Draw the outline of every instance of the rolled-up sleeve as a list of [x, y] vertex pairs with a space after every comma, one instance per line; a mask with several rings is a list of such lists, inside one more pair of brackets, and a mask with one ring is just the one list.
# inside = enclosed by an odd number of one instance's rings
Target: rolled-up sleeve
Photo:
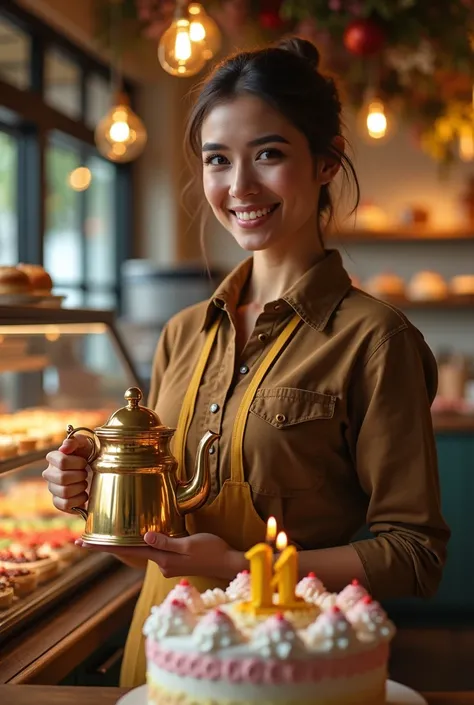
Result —
[[450, 532], [441, 512], [437, 456], [430, 407], [436, 392], [437, 370], [434, 357], [418, 331], [408, 325], [388, 335], [371, 351], [358, 378], [354, 408], [356, 432], [354, 453], [359, 481], [368, 498], [367, 523], [374, 538], [353, 542], [353, 546], [362, 561], [372, 594], [379, 599], [404, 596], [430, 597], [434, 594], [441, 579]]

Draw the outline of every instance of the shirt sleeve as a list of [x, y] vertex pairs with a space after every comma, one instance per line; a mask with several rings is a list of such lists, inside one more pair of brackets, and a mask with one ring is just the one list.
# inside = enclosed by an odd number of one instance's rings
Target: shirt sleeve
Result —
[[368, 497], [367, 525], [376, 538], [352, 542], [363, 564], [372, 594], [380, 599], [404, 596], [430, 597], [435, 593], [441, 578], [450, 531], [442, 516], [436, 447], [430, 408], [437, 389], [437, 369], [434, 357], [418, 331], [409, 325], [384, 338], [371, 353], [358, 378], [354, 411], [356, 417], [355, 464], [361, 486]]
[[171, 349], [171, 338], [169, 326], [167, 323], [163, 329], [158, 341], [153, 361], [150, 385], [150, 390], [148, 396], [147, 406], [152, 409], [156, 409], [162, 379], [169, 362]]

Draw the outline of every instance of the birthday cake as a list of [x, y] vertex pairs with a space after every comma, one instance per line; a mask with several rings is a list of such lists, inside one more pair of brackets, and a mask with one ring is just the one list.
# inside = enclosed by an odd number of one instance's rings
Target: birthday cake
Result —
[[[162, 604], [153, 608], [144, 626], [146, 642], [148, 705], [380, 705], [384, 703], [389, 647], [395, 628], [383, 609], [356, 580], [337, 593], [330, 593], [313, 573], [291, 585], [291, 577], [280, 581], [278, 593], [274, 590], [275, 580], [266, 580], [265, 571], [251, 566], [251, 571], [240, 572], [225, 590], [215, 589], [200, 593], [186, 580], [182, 580], [169, 594]], [[292, 588], [293, 593], [285, 604], [281, 598]]]

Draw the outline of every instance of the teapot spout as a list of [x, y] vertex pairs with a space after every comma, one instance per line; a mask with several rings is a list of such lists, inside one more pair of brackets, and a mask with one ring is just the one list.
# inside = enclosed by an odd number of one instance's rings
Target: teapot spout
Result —
[[208, 430], [201, 440], [198, 448], [193, 476], [188, 482], [178, 484], [177, 489], [177, 503], [179, 512], [183, 515], [192, 511], [199, 509], [206, 501], [209, 495], [210, 489], [210, 478], [208, 450], [220, 435]]

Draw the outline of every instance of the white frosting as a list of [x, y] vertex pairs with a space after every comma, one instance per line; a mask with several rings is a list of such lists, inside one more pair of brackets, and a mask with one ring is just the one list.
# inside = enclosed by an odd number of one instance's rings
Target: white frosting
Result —
[[307, 650], [303, 642], [298, 635], [292, 623], [281, 614], [270, 617], [257, 627], [254, 632], [251, 644], [251, 648], [264, 658], [271, 658], [283, 659], [303, 657], [307, 656]]
[[204, 603], [198, 590], [186, 580], [182, 579], [168, 594], [164, 602], [168, 603], [176, 599], [184, 602], [191, 612], [198, 614], [202, 613], [205, 609]]
[[337, 599], [337, 593], [323, 592], [323, 593], [314, 597], [312, 601], [323, 611], [330, 609], [336, 605]]
[[166, 601], [159, 606], [152, 606], [151, 613], [145, 622], [143, 628], [143, 633], [146, 637], [150, 637], [158, 641], [167, 636], [173, 636], [188, 635], [192, 633], [196, 623], [196, 618], [183, 601], [176, 600]]
[[360, 641], [391, 640], [395, 632], [395, 628], [392, 622], [388, 618], [386, 613], [377, 601], [366, 599], [362, 599], [355, 604], [345, 615], [357, 632]]
[[226, 590], [226, 594], [229, 600], [234, 601], [242, 600], [243, 601], [249, 601], [251, 596], [251, 577], [249, 571], [242, 571], [232, 580]]
[[194, 630], [192, 639], [195, 646], [199, 651], [208, 652], [226, 648], [241, 643], [243, 639], [243, 635], [239, 632], [230, 616], [218, 608], [209, 612], [203, 617], [199, 621]]
[[314, 601], [315, 597], [325, 592], [325, 587], [321, 580], [320, 580], [312, 573], [310, 573], [297, 583], [295, 591], [296, 596], [300, 597], [307, 601]]
[[367, 591], [357, 580], [353, 580], [351, 584], [347, 585], [337, 596], [336, 605], [346, 612], [362, 598], [368, 595]]
[[357, 637], [351, 625], [339, 608], [334, 607], [322, 613], [306, 630], [305, 637], [308, 645], [317, 650], [323, 652], [346, 651], [351, 647], [357, 644]]
[[207, 609], [225, 604], [229, 602], [229, 598], [223, 590], [219, 588], [205, 590], [205, 592], [201, 594], [201, 598], [204, 604]]

